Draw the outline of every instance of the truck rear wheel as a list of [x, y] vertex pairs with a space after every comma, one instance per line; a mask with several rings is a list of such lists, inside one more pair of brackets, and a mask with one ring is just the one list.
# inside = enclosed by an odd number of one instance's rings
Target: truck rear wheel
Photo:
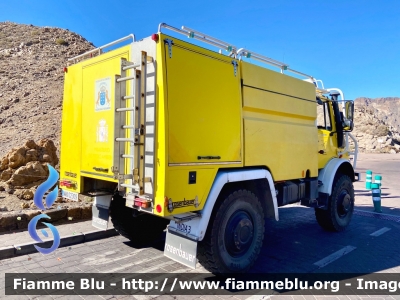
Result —
[[210, 220], [206, 234], [203, 240], [199, 244], [198, 258], [200, 263], [208, 270], [214, 273], [242, 273], [247, 271], [252, 267], [258, 256], [263, 243], [264, 235], [264, 216], [261, 204], [256, 196], [248, 190], [239, 190], [232, 193], [228, 196], [215, 208]]
[[352, 182], [349, 176], [341, 174], [339, 174], [335, 179], [331, 196], [330, 196], [327, 210], [316, 208], [315, 211], [316, 218], [319, 225], [326, 230], [331, 231], [335, 231], [339, 232], [344, 230], [349, 224], [351, 220], [354, 208], [354, 190]]
[[133, 209], [125, 206], [126, 200], [120, 196], [114, 196], [110, 206], [110, 212], [111, 220], [116, 231], [121, 235], [138, 244], [146, 243], [152, 241], [160, 235], [166, 227], [169, 222], [170, 221], [147, 213], [143, 213], [137, 216], [133, 216]]

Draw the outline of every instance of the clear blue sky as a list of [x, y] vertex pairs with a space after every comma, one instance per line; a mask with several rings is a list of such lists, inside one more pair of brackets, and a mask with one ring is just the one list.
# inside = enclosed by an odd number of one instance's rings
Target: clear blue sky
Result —
[[371, 0], [346, 1], [342, 0], [316, 0], [302, 1], [298, 0], [230, 1], [203, 0], [199, 1], [150, 0], [140, 1], [131, 0], [111, 1], [99, 0], [95, 1], [75, 0], [20, 0], [16, 1], [0, 1], [0, 21], [10, 21], [20, 23], [64, 28], [79, 33], [98, 47], [133, 32], [139, 39], [155, 33], [160, 22], [164, 22], [176, 27], [184, 25], [221, 39], [239, 47], [243, 47], [289, 64], [291, 68], [304, 72], [324, 81], [326, 87], [337, 87], [343, 90], [347, 99], [352, 99], [362, 96], [374, 98], [379, 97], [400, 96], [400, 1], [392, 0], [379, 1]]

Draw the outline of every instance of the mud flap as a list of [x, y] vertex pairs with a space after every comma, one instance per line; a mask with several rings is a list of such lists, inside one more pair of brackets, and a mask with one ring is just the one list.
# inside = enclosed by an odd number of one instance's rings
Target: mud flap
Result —
[[168, 229], [167, 230], [166, 239], [164, 251], [164, 255], [171, 259], [191, 268], [194, 269], [196, 268], [197, 258], [196, 259], [197, 253], [197, 241], [182, 236]]
[[107, 230], [109, 221], [109, 209], [111, 202], [111, 195], [103, 195], [99, 196], [95, 196], [92, 208], [92, 226], [102, 230]]

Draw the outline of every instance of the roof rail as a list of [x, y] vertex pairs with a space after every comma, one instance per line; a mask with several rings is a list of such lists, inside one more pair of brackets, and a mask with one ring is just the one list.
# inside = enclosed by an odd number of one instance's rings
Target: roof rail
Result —
[[277, 67], [281, 69], [281, 73], [285, 72], [283, 71], [288, 71], [305, 77], [310, 78], [314, 83], [315, 79], [314, 77], [301, 72], [297, 71], [293, 69], [289, 68], [289, 65], [259, 54], [255, 53], [243, 48], [242, 48], [237, 51], [237, 56], [243, 56], [247, 58], [252, 58], [257, 60]]
[[158, 27], [158, 32], [162, 33], [160, 29], [165, 28], [187, 36], [204, 42], [225, 50], [230, 51], [229, 56], [232, 56], [236, 58], [239, 56], [244, 56], [247, 58], [252, 58], [257, 60], [277, 67], [281, 69], [281, 73], [288, 71], [301, 76], [311, 79], [313, 83], [317, 82], [314, 77], [290, 68], [287, 64], [278, 61], [262, 55], [255, 53], [243, 48], [238, 49], [237, 47], [231, 44], [215, 38], [200, 32], [184, 26], [181, 27], [181, 29], [171, 26], [165, 23], [160, 23]]
[[225, 50], [230, 52], [229, 56], [234, 55], [236, 58], [236, 53], [237, 47], [231, 44], [215, 38], [205, 34], [193, 29], [183, 26], [182, 25], [181, 29], [171, 26], [165, 23], [160, 23], [158, 28], [158, 32], [161, 32], [161, 29], [164, 28], [168, 29], [187, 36], [187, 37], [196, 39]]
[[122, 42], [127, 40], [132, 39], [134, 43], [135, 41], [135, 35], [133, 34], [131, 34], [127, 36], [112, 42], [107, 44], [91, 50], [77, 56], [68, 59], [68, 62], [77, 60], [78, 59], [93, 53], [98, 52], [98, 54], [101, 54], [101, 51], [106, 48]]

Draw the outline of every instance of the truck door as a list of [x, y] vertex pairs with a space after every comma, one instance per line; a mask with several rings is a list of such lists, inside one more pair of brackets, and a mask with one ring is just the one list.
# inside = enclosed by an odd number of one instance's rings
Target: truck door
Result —
[[317, 118], [318, 136], [319, 144], [318, 149], [319, 153], [318, 168], [323, 168], [329, 160], [337, 154], [336, 150], [337, 144], [336, 134], [334, 131], [334, 124], [335, 120], [331, 106], [329, 102], [321, 102], [317, 104]]
[[174, 40], [170, 50], [167, 44], [165, 48], [165, 55], [167, 78], [168, 141], [169, 165], [213, 163], [240, 162], [242, 158], [241, 147], [241, 100], [239, 68], [233, 59], [201, 48], [197, 48], [178, 40]]
[[104, 59], [83, 67], [82, 74], [83, 85], [82, 98], [82, 139], [81, 172], [89, 177], [96, 177], [112, 179], [113, 175], [111, 168], [113, 164], [114, 136], [114, 128], [115, 106], [114, 100], [115, 90], [115, 75], [121, 73], [121, 57], [129, 59], [127, 51], [123, 52], [119, 51], [115, 56]]

